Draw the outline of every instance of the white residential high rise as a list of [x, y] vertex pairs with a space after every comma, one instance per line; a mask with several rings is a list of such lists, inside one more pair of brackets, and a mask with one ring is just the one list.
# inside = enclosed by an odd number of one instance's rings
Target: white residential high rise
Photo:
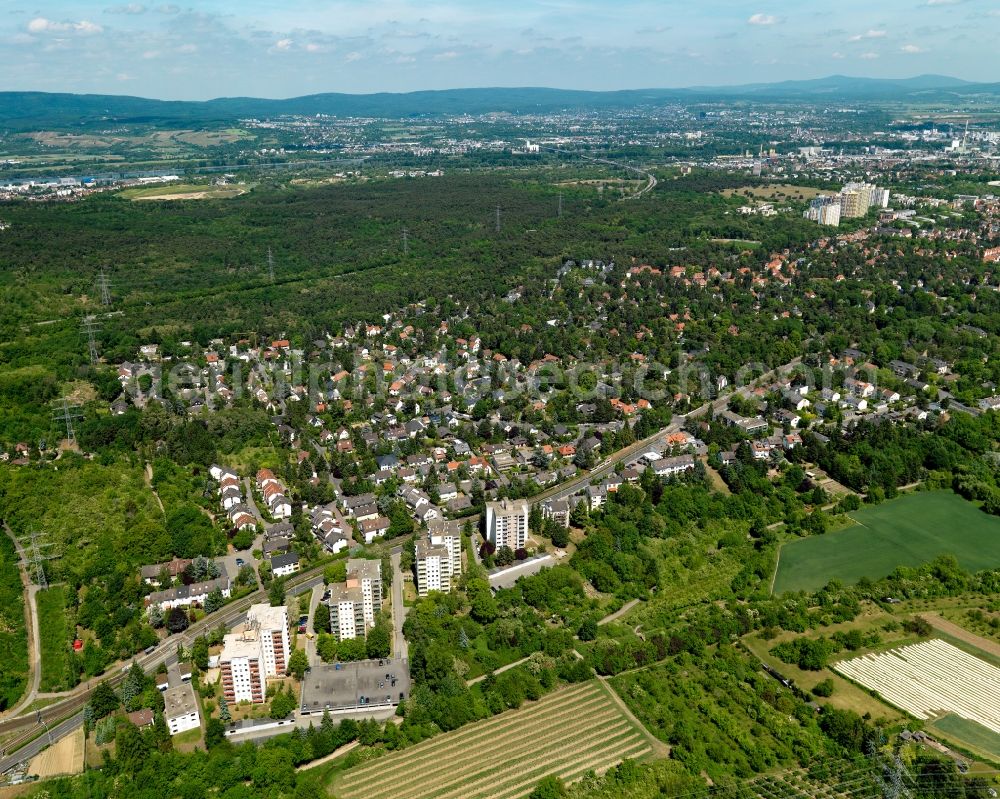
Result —
[[348, 559], [347, 564], [346, 588], [360, 588], [363, 601], [363, 622], [368, 627], [374, 626], [376, 615], [381, 611], [382, 599], [382, 587], [381, 562], [377, 560], [365, 559]]
[[272, 607], [268, 604], [255, 604], [248, 610], [247, 621], [248, 627], [254, 627], [258, 630], [265, 677], [283, 675], [287, 665], [287, 660], [290, 653], [288, 630], [288, 611], [286, 606]]
[[810, 207], [804, 214], [805, 218], [809, 219], [823, 225], [838, 226], [841, 218], [841, 201], [840, 197], [832, 197], [824, 195], [820, 195], [810, 202]]
[[529, 503], [525, 500], [513, 500], [506, 499], [495, 502], [488, 502], [486, 506], [486, 527], [488, 540], [498, 549], [504, 546], [514, 550], [526, 547], [528, 529]]
[[362, 590], [359, 586], [349, 587], [345, 584], [338, 584], [331, 587], [331, 596], [329, 600], [331, 631], [338, 641], [353, 639], [366, 634], [364, 611], [364, 599]]
[[229, 703], [245, 701], [253, 703], [263, 703], [265, 696], [264, 669], [261, 642], [257, 630], [249, 629], [239, 633], [231, 633], [224, 636], [223, 649], [219, 661], [224, 695]]
[[416, 587], [420, 596], [425, 596], [431, 591], [449, 592], [462, 572], [462, 546], [461, 535], [451, 523], [440, 520], [432, 520], [428, 525], [428, 537], [416, 543], [415, 554]]
[[419, 596], [427, 596], [430, 591], [450, 592], [452, 586], [453, 564], [449, 548], [443, 545], [436, 545], [427, 540], [418, 540], [415, 549], [416, 582]]

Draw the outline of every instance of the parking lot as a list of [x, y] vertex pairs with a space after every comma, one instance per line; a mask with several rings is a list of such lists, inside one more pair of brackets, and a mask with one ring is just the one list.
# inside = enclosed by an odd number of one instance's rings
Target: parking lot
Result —
[[354, 661], [353, 663], [315, 664], [306, 674], [302, 683], [301, 714], [320, 714], [327, 710], [333, 713], [354, 710], [396, 706], [400, 701], [409, 697], [410, 685], [408, 662], [394, 659]]

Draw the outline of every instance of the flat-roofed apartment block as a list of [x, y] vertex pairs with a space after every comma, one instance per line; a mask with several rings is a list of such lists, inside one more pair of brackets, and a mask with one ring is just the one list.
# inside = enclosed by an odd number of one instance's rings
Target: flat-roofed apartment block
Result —
[[259, 637], [265, 677], [284, 675], [290, 653], [288, 630], [288, 611], [286, 606], [273, 607], [268, 604], [255, 604], [250, 607], [247, 616], [247, 626], [256, 628], [259, 633]]
[[331, 631], [338, 641], [353, 639], [366, 634], [364, 607], [365, 602], [361, 586], [349, 586], [345, 584], [336, 584], [331, 587], [331, 595], [329, 601]]
[[256, 629], [247, 629], [241, 632], [227, 634], [224, 638], [223, 647], [219, 662], [224, 694], [228, 703], [246, 701], [253, 703], [263, 703], [265, 698], [264, 666], [262, 648], [259, 633]]
[[179, 686], [167, 689], [164, 694], [164, 715], [170, 734], [175, 735], [200, 726], [200, 716], [197, 703], [191, 683], [183, 683]]
[[419, 596], [425, 596], [432, 591], [449, 592], [457, 581], [462, 569], [462, 552], [461, 535], [454, 523], [441, 520], [433, 520], [428, 525], [428, 538], [416, 542], [415, 555], [416, 584]]
[[527, 542], [528, 530], [529, 503], [525, 500], [504, 500], [490, 502], [486, 503], [486, 525], [488, 540], [497, 549], [506, 546], [513, 550], [525, 548]]
[[431, 545], [447, 547], [451, 564], [451, 574], [454, 579], [462, 572], [462, 549], [461, 534], [453, 522], [436, 519], [428, 522], [428, 538]]
[[382, 587], [381, 564], [380, 560], [364, 559], [348, 559], [346, 573], [346, 588], [352, 588], [356, 587], [361, 589], [363, 601], [363, 623], [368, 627], [374, 626], [376, 615], [381, 611], [382, 601]]
[[449, 592], [452, 587], [452, 560], [448, 547], [441, 545], [436, 545], [427, 540], [417, 540], [415, 547], [415, 556], [417, 591], [422, 598], [432, 591]]

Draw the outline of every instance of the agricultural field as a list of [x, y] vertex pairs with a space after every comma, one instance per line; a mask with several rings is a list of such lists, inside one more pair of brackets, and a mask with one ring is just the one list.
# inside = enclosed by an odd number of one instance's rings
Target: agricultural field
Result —
[[816, 799], [844, 799], [847, 795], [854, 799], [874, 799], [882, 796], [877, 782], [874, 778], [872, 764], [861, 764], [851, 761], [828, 761], [825, 757], [816, 761], [808, 768], [798, 768], [757, 778], [747, 784], [748, 790], [761, 799], [791, 799], [795, 797], [812, 797]]
[[628, 716], [600, 682], [592, 681], [556, 692], [525, 708], [508, 712], [389, 755], [347, 771], [337, 779], [332, 789], [340, 799], [517, 799], [528, 795], [542, 777], [554, 774], [571, 781], [589, 770], [601, 771], [627, 758], [640, 758], [653, 752], [653, 742]]
[[944, 554], [954, 555], [964, 569], [975, 572], [1000, 565], [1000, 518], [983, 513], [972, 503], [949, 491], [912, 493], [878, 506], [866, 507], [850, 515], [855, 524], [844, 530], [790, 542], [781, 548], [774, 584], [774, 593], [819, 589], [835, 578], [846, 584], [853, 584], [863, 577], [878, 579], [886, 576], [899, 566], [917, 566]]
[[79, 727], [44, 750], [30, 761], [29, 768], [29, 773], [43, 779], [56, 776], [82, 773], [84, 765], [84, 754], [85, 748], [84, 729]]
[[928, 720], [946, 713], [952, 713], [983, 726], [994, 733], [1000, 733], [1000, 669], [941, 640], [933, 639], [879, 654], [871, 654], [837, 663], [833, 667], [837, 672], [876, 692], [886, 701], [906, 711], [918, 719]]
[[927, 731], [936, 736], [954, 740], [973, 752], [980, 753], [988, 759], [995, 761], [1000, 761], [1000, 735], [975, 722], [963, 718], [955, 714], [948, 714], [926, 725]]

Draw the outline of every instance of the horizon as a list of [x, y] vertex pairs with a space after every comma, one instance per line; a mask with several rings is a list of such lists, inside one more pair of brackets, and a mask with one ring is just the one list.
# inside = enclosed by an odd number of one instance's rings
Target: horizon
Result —
[[79, 0], [51, 0], [33, 8], [10, 8], [0, 19], [0, 90], [122, 95], [192, 101], [227, 97], [284, 98], [323, 93], [366, 94], [473, 88], [557, 87], [568, 90], [611, 91], [647, 88], [673, 89], [819, 79], [836, 74], [887, 80], [925, 74], [956, 75], [973, 82], [996, 82], [1000, 73], [991, 20], [1000, 16], [987, 0], [892, 0], [880, 5], [848, 0], [833, 9], [804, 9], [788, 1], [709, 0], [695, 8], [679, 3], [656, 4], [648, 0], [517, 0], [509, 4], [479, 4], [474, 10], [453, 0], [304, 1], [291, 10], [276, 10], [263, 0], [204, 0], [194, 8], [170, 3], [112, 2], [99, 6]]
[[253, 95], [222, 95], [198, 99], [188, 98], [167, 98], [127, 92], [68, 92], [33, 89], [0, 89], [0, 93], [25, 94], [39, 93], [57, 95], [127, 97], [160, 102], [208, 103], [221, 100], [248, 99], [279, 102], [313, 96], [338, 95], [353, 97], [365, 97], [383, 94], [402, 96], [423, 93], [443, 93], [461, 91], [534, 91], [579, 92], [596, 94], [622, 92], [638, 92], [718, 90], [731, 88], [736, 89], [757, 85], [766, 86], [776, 86], [781, 84], [830, 80], [839, 78], [862, 81], [908, 81], [923, 78], [941, 78], [969, 83], [973, 85], [986, 83], [958, 76], [934, 73], [923, 73], [893, 77], [876, 77], [869, 75], [852, 75], [837, 73], [812, 77], [794, 78], [775, 81], [677, 86], [628, 86], [615, 89], [574, 88], [551, 85], [508, 85], [449, 86], [438, 88], [414, 89], [399, 91], [380, 91], [362, 92], [329, 90], [296, 95], [273, 96]]

